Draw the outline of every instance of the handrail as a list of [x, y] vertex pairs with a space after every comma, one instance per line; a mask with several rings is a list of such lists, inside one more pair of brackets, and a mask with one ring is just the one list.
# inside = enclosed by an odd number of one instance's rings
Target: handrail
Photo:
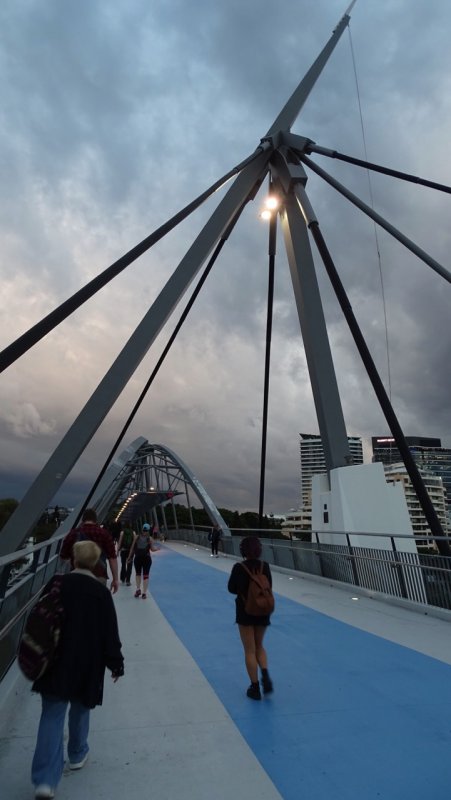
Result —
[[[353, 536], [386, 538], [405, 539], [417, 541], [428, 541], [445, 540], [450, 542], [451, 536], [434, 536], [430, 533], [415, 534], [411, 533], [405, 534], [390, 532], [336, 531], [313, 530], [305, 531], [299, 530], [295, 532], [304, 535]], [[273, 533], [282, 534], [287, 541], [291, 541], [288, 535], [285, 534], [283, 528], [249, 528], [229, 527], [230, 532], [238, 532], [245, 531], [252, 535], [258, 536], [263, 533]], [[211, 525], [196, 525], [195, 530], [203, 531], [211, 529]], [[175, 530], [174, 526], [168, 526], [168, 530]], [[180, 529], [185, 526], [179, 525]]]
[[67, 531], [57, 535], [53, 535], [49, 538], [42, 541], [34, 545], [28, 546], [24, 548], [7, 555], [0, 557], [0, 567], [5, 566], [19, 560], [40, 550], [47, 546], [51, 546], [61, 540], [67, 535]]
[[44, 587], [42, 586], [37, 593], [33, 595], [19, 611], [9, 621], [0, 631], [0, 642], [16, 624], [27, 612], [35, 603], [40, 594], [41, 594]]
[[[419, 569], [424, 569], [426, 565], [412, 562], [398, 561], [367, 555], [363, 555], [353, 552], [349, 552], [345, 553], [332, 550], [328, 551], [310, 548], [300, 547], [295, 547], [298, 550], [323, 556], [325, 555], [340, 556], [350, 560], [355, 559], [365, 561], [372, 561], [396, 567], [404, 566]], [[438, 567], [431, 565], [427, 565], [427, 569], [451, 574], [451, 569], [444, 567]], [[427, 554], [420, 554], [425, 558], [434, 558], [436, 557], [445, 558], [438, 553], [431, 556]], [[385, 551], [394, 555], [400, 555], [398, 551], [389, 550]], [[272, 544], [270, 546], [276, 548], [280, 545]], [[405, 552], [401, 550], [401, 555]], [[413, 553], [412, 555], [421, 555]]]
[[[60, 544], [64, 534], [60, 534], [30, 547], [24, 548], [1, 559], [0, 572], [0, 612], [2, 616], [2, 627], [0, 631], [0, 682], [15, 658], [25, 617], [40, 595], [43, 587], [58, 568]], [[18, 575], [11, 578], [12, 565], [18, 560], [22, 560], [26, 557], [28, 561]]]
[[[348, 534], [344, 542], [311, 542], [273, 538], [262, 539], [264, 558], [272, 564], [287, 568], [291, 571], [315, 575], [326, 580], [334, 580], [395, 598], [401, 597], [422, 606], [451, 610], [451, 559], [438, 553], [427, 553], [409, 552], [396, 548], [397, 534], [390, 535], [391, 547], [366, 547], [364, 542], [356, 546], [351, 543], [352, 534]], [[208, 547], [205, 531], [186, 530], [177, 531], [176, 537]], [[241, 537], [223, 540], [224, 552], [238, 556], [238, 542]], [[382, 538], [388, 538], [386, 533]]]

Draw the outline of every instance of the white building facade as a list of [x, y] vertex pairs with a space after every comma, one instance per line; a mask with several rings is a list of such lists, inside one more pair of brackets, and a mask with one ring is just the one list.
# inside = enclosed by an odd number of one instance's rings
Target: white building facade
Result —
[[281, 526], [281, 530], [284, 535], [290, 538], [305, 539], [303, 538], [309, 539], [310, 537], [312, 526], [312, 510], [311, 505], [304, 505], [301, 509], [295, 510], [291, 510], [287, 515]]

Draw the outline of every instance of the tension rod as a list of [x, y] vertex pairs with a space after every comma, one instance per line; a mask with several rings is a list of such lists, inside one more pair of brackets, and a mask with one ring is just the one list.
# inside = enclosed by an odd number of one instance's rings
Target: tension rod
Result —
[[[273, 211], [270, 218], [269, 227], [268, 256], [269, 256], [267, 314], [266, 339], [265, 361], [262, 428], [261, 461], [260, 478], [259, 505], [259, 528], [262, 528], [265, 488], [267, 432], [269, 397], [270, 366], [272, 331], [274, 290], [275, 263], [277, 232], [277, 212]], [[273, 188], [273, 185], [270, 178], [269, 189], [270, 196]]]
[[312, 152], [342, 161], [393, 177], [447, 193], [451, 195], [451, 187], [407, 173], [389, 168], [344, 154], [337, 151], [319, 146], [313, 143], [309, 142], [305, 148], [304, 152]]
[[334, 188], [379, 225], [436, 272], [448, 282], [451, 283], [451, 273], [401, 232], [343, 185], [305, 155], [299, 155], [299, 159], [313, 171], [321, 177]]

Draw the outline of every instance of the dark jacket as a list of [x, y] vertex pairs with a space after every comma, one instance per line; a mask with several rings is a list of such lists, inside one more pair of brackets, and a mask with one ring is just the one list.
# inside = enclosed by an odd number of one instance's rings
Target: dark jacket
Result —
[[210, 533], [209, 537], [209, 541], [210, 541], [214, 544], [218, 544], [222, 536], [222, 532], [220, 528], [214, 527], [213, 527]]
[[[236, 601], [236, 623], [240, 625], [262, 626], [266, 626], [270, 624], [270, 616], [254, 616], [247, 614], [244, 607], [250, 579], [247, 573], [241, 566], [241, 562], [237, 562], [233, 567], [228, 583], [228, 591], [233, 594], [237, 594]], [[248, 559], [243, 562], [251, 572], [256, 572], [260, 568], [260, 564], [263, 563], [263, 572], [267, 577], [272, 587], [272, 577], [270, 568], [267, 562], [261, 562], [255, 559]]]
[[61, 597], [64, 610], [64, 618], [61, 636], [56, 659], [44, 675], [33, 683], [32, 690], [44, 694], [48, 694], [64, 700], [75, 700], [90, 708], [102, 704], [105, 667], [110, 669], [114, 675], [123, 675], [123, 657], [121, 651], [115, 607], [109, 590], [99, 581], [90, 574], [76, 571], [63, 576], [61, 582]]

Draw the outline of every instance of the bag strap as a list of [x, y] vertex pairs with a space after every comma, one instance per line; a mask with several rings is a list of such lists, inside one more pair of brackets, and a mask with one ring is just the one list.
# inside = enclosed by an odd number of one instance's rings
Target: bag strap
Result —
[[[241, 562], [239, 562], [240, 565], [254, 582], [258, 583], [258, 581], [256, 578], [254, 573], [247, 567]], [[260, 562], [260, 567], [257, 573], [258, 574], [262, 574], [263, 570], [263, 562]]]

